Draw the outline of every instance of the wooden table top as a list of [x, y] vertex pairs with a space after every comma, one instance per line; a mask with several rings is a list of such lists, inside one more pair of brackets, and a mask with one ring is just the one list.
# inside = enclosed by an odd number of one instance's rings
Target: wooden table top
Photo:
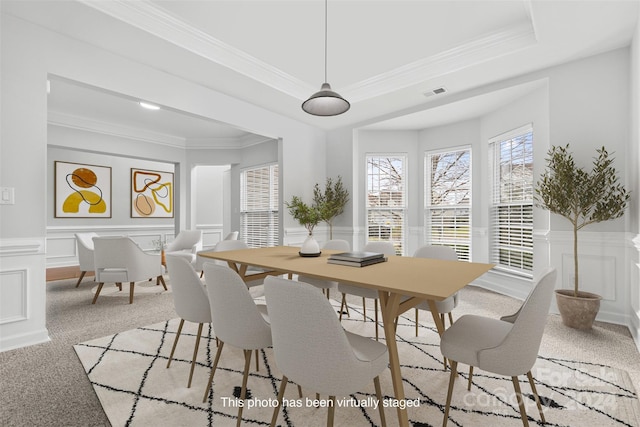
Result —
[[334, 250], [323, 251], [319, 257], [300, 257], [298, 247], [278, 246], [279, 247], [254, 248], [242, 250], [214, 252], [200, 252], [199, 255], [210, 258], [265, 268], [289, 273], [300, 274], [318, 278], [352, 284], [363, 287], [417, 297], [423, 299], [442, 300], [452, 295], [491, 269], [493, 264], [396, 256], [390, 256], [386, 262], [363, 267], [358, 267], [330, 264], [326, 261], [330, 254], [342, 252]]

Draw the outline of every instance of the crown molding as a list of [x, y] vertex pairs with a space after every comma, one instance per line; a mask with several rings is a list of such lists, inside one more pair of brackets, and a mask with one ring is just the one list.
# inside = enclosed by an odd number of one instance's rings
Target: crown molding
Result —
[[189, 138], [186, 142], [186, 148], [189, 150], [217, 149], [240, 149], [249, 147], [273, 140], [273, 138], [254, 134], [249, 134], [236, 138]]
[[382, 95], [417, 84], [421, 82], [510, 54], [534, 45], [537, 41], [533, 27], [530, 22], [505, 28], [439, 53], [402, 66], [388, 72], [377, 75], [352, 85], [344, 87], [340, 90], [343, 96], [351, 101], [356, 102]]
[[161, 8], [146, 0], [139, 0], [135, 1], [125, 0], [96, 1], [92, 0], [78, 0], [83, 4], [156, 36], [188, 51], [263, 83], [297, 99], [306, 99], [309, 93], [314, 91], [314, 87], [240, 50], [221, 41], [177, 18]]
[[[299, 100], [305, 100], [310, 93], [316, 92], [317, 88], [293, 76], [217, 39], [185, 22], [147, 0], [114, 0], [108, 1], [78, 0], [83, 4], [160, 38], [186, 50], [239, 73]], [[535, 45], [536, 39], [532, 16], [529, 13], [529, 20], [525, 23], [503, 28], [453, 48], [339, 89], [340, 93], [353, 103], [386, 94], [409, 86], [497, 58]]]
[[52, 111], [48, 111], [48, 124], [56, 126], [97, 133], [117, 137], [130, 139], [184, 149], [186, 144], [185, 139], [173, 136], [110, 123], [84, 117]]

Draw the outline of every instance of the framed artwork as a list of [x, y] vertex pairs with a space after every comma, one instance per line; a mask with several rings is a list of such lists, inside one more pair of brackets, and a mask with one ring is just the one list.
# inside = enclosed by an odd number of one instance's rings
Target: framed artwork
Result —
[[174, 195], [174, 174], [170, 172], [165, 172], [131, 168], [131, 218], [174, 218], [174, 212], [173, 197]]
[[111, 167], [55, 161], [54, 166], [54, 217], [59, 218], [111, 218]]

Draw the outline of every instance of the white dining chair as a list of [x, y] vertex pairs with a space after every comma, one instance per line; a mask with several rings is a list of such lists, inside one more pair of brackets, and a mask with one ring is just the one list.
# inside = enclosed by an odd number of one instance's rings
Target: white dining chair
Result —
[[[327, 298], [330, 298], [330, 289], [337, 289], [338, 283], [334, 281], [325, 280], [303, 275], [298, 275], [298, 281], [307, 283], [321, 290], [325, 293]], [[321, 250], [337, 250], [342, 252], [346, 252], [350, 251], [350, 245], [346, 240], [334, 239], [324, 243]]]
[[79, 267], [81, 272], [75, 288], [78, 288], [86, 273], [95, 271], [94, 256], [94, 248], [93, 237], [97, 237], [99, 234], [92, 232], [85, 233], [75, 233], [77, 252], [78, 253]]
[[235, 231], [228, 233], [224, 238], [223, 240], [238, 240], [239, 234], [239, 232], [238, 231]]
[[[373, 379], [377, 398], [379, 402], [378, 410], [382, 425], [386, 426], [379, 376], [387, 367], [389, 360], [386, 345], [344, 330], [335, 314], [332, 304], [312, 285], [275, 277], [267, 277], [265, 281], [265, 294], [271, 326], [275, 363], [283, 375], [278, 396], [278, 402], [275, 406], [270, 426], [275, 426], [288, 380], [321, 394], [329, 396], [334, 405], [329, 407], [327, 426], [333, 425], [336, 396], [348, 396], [363, 389]], [[311, 425], [319, 425], [314, 421]]]
[[[419, 248], [415, 251], [413, 256], [419, 258], [430, 258], [435, 259], [457, 261], [458, 257], [456, 251], [452, 248], [448, 246], [438, 245], [426, 245]], [[445, 314], [447, 314], [451, 325], [453, 322], [452, 310], [458, 305], [459, 298], [458, 291], [455, 294], [440, 301], [435, 301], [436, 306], [444, 327], [445, 319]], [[418, 336], [419, 330], [419, 310], [431, 311], [428, 303], [424, 302], [415, 307], [415, 335]]]
[[202, 250], [202, 230], [182, 230], [173, 241], [169, 243], [165, 249], [165, 255], [181, 256], [188, 260], [191, 264], [195, 265], [197, 253]]
[[[339, 319], [342, 320], [343, 307], [348, 308], [346, 298], [346, 294], [362, 297], [363, 307], [363, 321], [366, 321], [366, 299], [374, 299], [375, 339], [379, 340], [378, 301], [378, 291], [374, 289], [369, 289], [343, 283], [338, 283], [338, 289], [342, 295], [342, 299]], [[382, 253], [386, 256], [396, 256], [395, 248], [391, 242], [385, 241], [377, 241], [375, 242], [369, 242], [364, 246], [363, 251], [368, 252]]]
[[129, 304], [133, 303], [135, 283], [141, 281], [156, 277], [157, 283], [161, 283], [166, 291], [167, 289], [163, 276], [163, 267], [161, 263], [161, 255], [145, 253], [130, 237], [116, 236], [93, 237], [94, 247], [94, 260], [96, 276], [98, 287], [91, 304], [95, 304], [104, 283], [115, 283], [121, 287], [122, 282], [130, 282], [130, 291]]
[[[248, 277], [245, 285], [249, 288], [253, 298], [258, 298], [264, 295], [262, 286], [263, 282], [262, 278], [251, 280], [249, 276], [259, 274], [266, 272], [264, 271], [266, 270], [251, 266], [246, 269], [245, 276]], [[212, 252], [217, 252], [237, 250], [244, 250], [249, 248], [246, 242], [242, 240], [225, 240], [218, 242]], [[228, 263], [226, 261], [222, 261], [209, 258], [200, 257], [202, 260], [203, 266], [205, 262], [211, 262], [218, 265], [229, 267]], [[204, 275], [204, 270], [201, 271]]]
[[197, 331], [187, 387], [190, 388], [196, 363], [196, 359], [203, 327], [205, 323], [211, 323], [211, 313], [208, 296], [205, 288], [189, 260], [179, 255], [167, 254], [166, 259], [172, 290], [175, 311], [180, 318], [180, 321], [166, 368], [170, 367], [182, 330], [185, 321], [198, 323], [198, 329]]
[[443, 427], [447, 425], [453, 389], [457, 374], [457, 363], [463, 363], [496, 374], [511, 377], [517, 400], [523, 425], [528, 427], [528, 420], [518, 379], [519, 375], [526, 374], [534, 396], [542, 422], [545, 423], [544, 415], [531, 370], [536, 361], [548, 314], [552, 294], [555, 287], [557, 273], [555, 269], [549, 269], [537, 281], [519, 311], [514, 317], [509, 317], [507, 321], [475, 315], [464, 315], [442, 334], [440, 347], [443, 356], [450, 361], [451, 371], [444, 414]]
[[[218, 339], [219, 343], [204, 396], [203, 403], [207, 400], [218, 363], [224, 345], [228, 344], [243, 350], [245, 358], [245, 362], [240, 399], [244, 400], [246, 396], [246, 388], [252, 351], [255, 350], [257, 355], [259, 350], [269, 347], [272, 343], [271, 330], [265, 305], [256, 305], [244, 282], [237, 273], [228, 267], [206, 262], [204, 265], [205, 279], [211, 312], [212, 325]], [[236, 425], [240, 426], [242, 418], [243, 405], [239, 405]]]

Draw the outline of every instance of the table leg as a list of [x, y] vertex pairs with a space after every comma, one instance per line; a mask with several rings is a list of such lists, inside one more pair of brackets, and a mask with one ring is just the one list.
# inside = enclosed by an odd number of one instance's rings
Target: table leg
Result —
[[436, 304], [434, 300], [427, 300], [428, 304], [430, 308], [437, 330], [440, 336], [443, 334], [445, 328], [442, 320], [438, 312], [438, 310]]
[[[399, 305], [402, 297], [398, 294], [379, 291], [379, 296], [383, 320], [383, 324], [389, 356], [389, 363], [394, 391], [395, 399], [404, 401], [405, 397], [396, 339], [395, 335], [396, 331], [395, 323], [396, 319], [399, 315]], [[408, 417], [406, 408], [402, 409], [398, 406], [397, 410], [399, 423], [400, 427], [408, 427]]]

